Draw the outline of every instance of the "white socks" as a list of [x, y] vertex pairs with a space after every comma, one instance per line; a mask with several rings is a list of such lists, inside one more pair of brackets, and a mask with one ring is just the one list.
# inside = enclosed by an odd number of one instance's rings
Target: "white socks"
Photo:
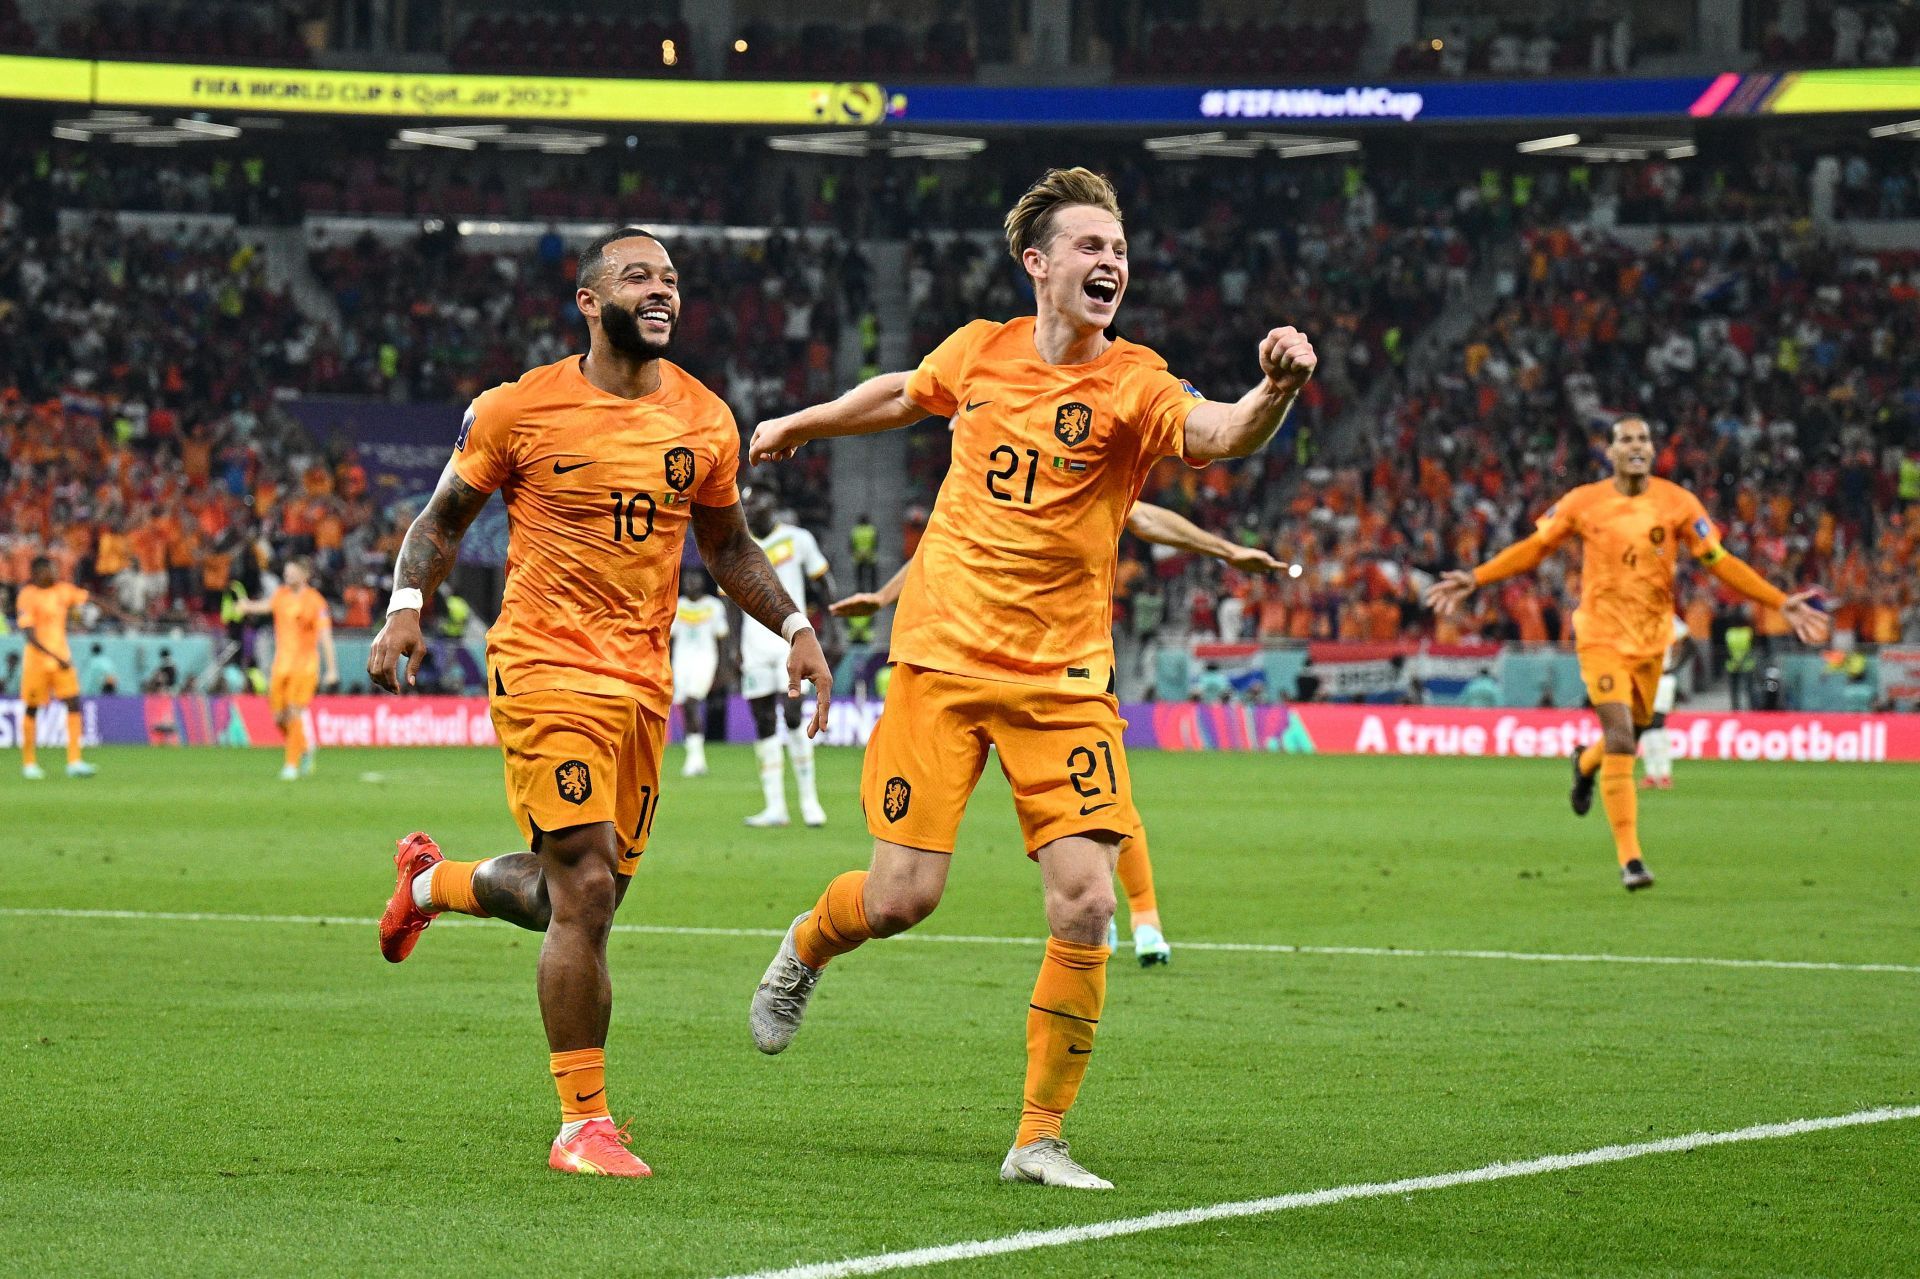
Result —
[[1642, 736], [1641, 751], [1646, 777], [1659, 780], [1671, 777], [1672, 751], [1667, 729], [1648, 729]]
[[814, 758], [814, 744], [806, 735], [803, 727], [789, 731], [787, 747], [796, 780], [803, 809], [819, 807]]
[[603, 1114], [585, 1119], [570, 1121], [562, 1124], [556, 1141], [560, 1144], [564, 1144], [570, 1141], [589, 1123], [602, 1119], [610, 1119], [610, 1115]]
[[787, 807], [784, 784], [782, 745], [779, 736], [756, 740], [755, 747], [766, 812], [771, 813], [786, 813]]
[[705, 767], [704, 744], [704, 734], [690, 731], [686, 735], [685, 739], [686, 761], [689, 767]]

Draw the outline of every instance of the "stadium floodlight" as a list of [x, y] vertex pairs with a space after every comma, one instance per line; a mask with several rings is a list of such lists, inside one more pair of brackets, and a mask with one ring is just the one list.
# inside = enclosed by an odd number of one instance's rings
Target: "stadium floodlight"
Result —
[[175, 130], [214, 139], [231, 139], [241, 137], [243, 130], [238, 125], [215, 122], [203, 119], [183, 118], [176, 118], [171, 125]]
[[479, 146], [478, 140], [472, 137], [436, 129], [400, 129], [396, 136], [397, 141], [414, 146], [427, 146], [466, 151], [476, 151]]
[[1152, 155], [1168, 159], [1223, 158], [1250, 158], [1271, 151], [1284, 159], [1355, 152], [1362, 148], [1357, 139], [1277, 133], [1256, 133], [1235, 135], [1216, 130], [1144, 139], [1143, 145]]
[[1691, 158], [1699, 153], [1696, 145], [1690, 138], [1637, 135], [1608, 134], [1590, 142], [1583, 141], [1581, 135], [1571, 133], [1535, 139], [1517, 144], [1516, 149], [1521, 153], [1600, 163], [1615, 163], [1647, 160], [1656, 156], [1671, 160]]
[[1576, 133], [1567, 133], [1523, 141], [1517, 144], [1516, 151], [1522, 154], [1531, 154], [1562, 149], [1578, 145], [1581, 141], [1581, 136]]
[[1869, 137], [1878, 139], [1891, 138], [1920, 139], [1920, 119], [1872, 127], [1868, 131]]
[[897, 130], [851, 130], [769, 137], [766, 142], [771, 149], [784, 152], [852, 157], [878, 156], [892, 158], [959, 159], [983, 151], [987, 145], [983, 138], [931, 134]]

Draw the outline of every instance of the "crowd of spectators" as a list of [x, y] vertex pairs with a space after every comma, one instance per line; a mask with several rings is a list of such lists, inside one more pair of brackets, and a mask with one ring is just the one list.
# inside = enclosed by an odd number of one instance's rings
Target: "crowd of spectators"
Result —
[[[1308, 569], [1298, 581], [1265, 583], [1209, 572], [1180, 604], [1192, 629], [1218, 632], [1227, 613], [1244, 635], [1377, 640], [1422, 635], [1443, 643], [1472, 639], [1567, 642], [1579, 587], [1576, 555], [1554, 557], [1538, 572], [1476, 594], [1465, 616], [1438, 622], [1419, 605], [1419, 589], [1441, 571], [1475, 563], [1531, 530], [1533, 520], [1565, 490], [1608, 474], [1602, 453], [1612, 419], [1642, 413], [1654, 424], [1658, 474], [1694, 490], [1723, 527], [1728, 544], [1776, 583], [1824, 587], [1842, 644], [1920, 640], [1920, 359], [1914, 352], [1920, 301], [1920, 253], [1860, 253], [1824, 239], [1756, 233], [1720, 240], [1659, 240], [1638, 251], [1617, 240], [1551, 229], [1531, 232], [1499, 303], [1432, 371], [1414, 375], [1352, 465], [1310, 469], [1290, 511], [1251, 534]], [[1789, 633], [1778, 612], [1744, 606], [1696, 566], [1683, 563], [1677, 598], [1692, 629], [1704, 641], [1745, 620], [1765, 639]]]
[[59, 51], [75, 56], [211, 62], [232, 61], [273, 65], [305, 65], [311, 61], [310, 47], [301, 34], [299, 16], [288, 7], [257, 3], [211, 6], [150, 1], [134, 4], [105, 0], [83, 15], [62, 20], [54, 35]]
[[1863, 4], [1840, 3], [1804, 9], [1802, 26], [1792, 32], [1779, 21], [1769, 22], [1759, 42], [1758, 53], [1763, 67], [1875, 66], [1909, 65], [1920, 55], [1920, 20], [1910, 5], [1884, 2]]
[[1115, 50], [1114, 71], [1120, 77], [1151, 79], [1205, 79], [1259, 76], [1342, 76], [1354, 73], [1371, 27], [1363, 18], [1332, 22], [1261, 23], [1249, 18], [1236, 25], [1224, 21], [1154, 24], [1139, 41]]
[[[365, 626], [372, 582], [387, 570], [409, 512], [385, 509], [369, 491], [367, 469], [349, 443], [311, 440], [278, 405], [291, 391], [455, 403], [580, 347], [581, 331], [572, 303], [575, 256], [554, 234], [526, 254], [467, 250], [447, 236], [387, 245], [370, 238], [315, 249], [312, 266], [340, 307], [339, 327], [301, 312], [287, 294], [267, 286], [260, 250], [227, 231], [128, 232], [103, 219], [0, 241], [0, 582], [22, 583], [33, 555], [48, 552], [72, 579], [96, 589], [114, 616], [130, 625], [218, 619], [222, 595], [234, 579], [258, 587], [260, 571], [294, 554], [313, 556], [327, 589], [346, 600], [346, 623]], [[777, 234], [760, 241], [695, 241], [673, 247], [688, 281], [675, 356], [728, 400], [744, 430], [764, 416], [831, 396], [841, 331], [866, 300], [864, 259], [836, 242]], [[783, 476], [804, 518], [823, 522], [831, 492], [824, 449]]]

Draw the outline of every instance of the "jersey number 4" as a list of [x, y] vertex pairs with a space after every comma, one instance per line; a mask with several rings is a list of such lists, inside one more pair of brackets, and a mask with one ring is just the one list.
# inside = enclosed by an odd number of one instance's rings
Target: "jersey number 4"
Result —
[[[642, 542], [650, 537], [654, 529], [656, 502], [650, 493], [635, 493], [629, 499], [618, 492], [612, 492], [613, 542], [625, 541]], [[643, 512], [640, 508], [642, 501], [645, 505]], [[644, 523], [640, 522], [643, 515]]]

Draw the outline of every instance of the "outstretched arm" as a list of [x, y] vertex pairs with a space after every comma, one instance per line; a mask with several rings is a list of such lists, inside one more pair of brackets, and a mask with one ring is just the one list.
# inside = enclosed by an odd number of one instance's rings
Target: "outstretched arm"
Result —
[[1814, 606], [1815, 592], [1807, 591], [1789, 595], [1769, 582], [1743, 560], [1717, 547], [1700, 557], [1701, 561], [1716, 578], [1745, 597], [1764, 606], [1780, 610], [1801, 641], [1810, 645], [1824, 642], [1830, 634], [1831, 624], [1827, 614]]
[[339, 671], [331, 624], [325, 622], [319, 632], [319, 648], [323, 661], [323, 686], [337, 686], [340, 682]]
[[[460, 479], [449, 462], [431, 498], [409, 528], [399, 552], [394, 571], [394, 590], [412, 589], [430, 598], [452, 569], [464, 533], [491, 496]], [[398, 660], [407, 658], [407, 684], [412, 685], [426, 646], [420, 627], [419, 607], [392, 610], [369, 650], [368, 674], [376, 686], [398, 692]]]
[[883, 374], [858, 385], [832, 401], [763, 422], [755, 429], [747, 451], [749, 464], [789, 458], [802, 444], [815, 439], [871, 434], [905, 426], [929, 416], [926, 410], [907, 396], [908, 372]]
[[912, 561], [910, 559], [903, 563], [893, 576], [877, 591], [858, 593], [834, 602], [829, 609], [833, 616], [844, 618], [870, 616], [895, 603], [900, 595]]
[[1248, 572], [1266, 573], [1288, 571], [1289, 566], [1260, 548], [1243, 546], [1206, 531], [1172, 510], [1144, 501], [1136, 501], [1128, 514], [1127, 530], [1145, 541], [1216, 558]]
[[[695, 502], [692, 511], [693, 530], [700, 556], [713, 580], [744, 612], [772, 632], [785, 636], [790, 642], [788, 697], [799, 698], [803, 681], [813, 681], [818, 696], [815, 714], [808, 727], [808, 736], [814, 736], [827, 728], [833, 678], [816, 635], [780, 582], [765, 553], [749, 533], [738, 501], [726, 507], [710, 507]], [[787, 620], [799, 615], [799, 621], [790, 628]]]
[[1452, 570], [1428, 588], [1425, 594], [1425, 603], [1441, 616], [1449, 616], [1476, 588], [1535, 569], [1555, 547], [1538, 532], [1512, 545], [1473, 570]]
[[1197, 462], [1252, 455], [1268, 444], [1317, 366], [1317, 356], [1308, 338], [1290, 325], [1272, 330], [1260, 343], [1258, 357], [1264, 379], [1233, 404], [1205, 400], [1194, 406], [1185, 421], [1184, 456]]

